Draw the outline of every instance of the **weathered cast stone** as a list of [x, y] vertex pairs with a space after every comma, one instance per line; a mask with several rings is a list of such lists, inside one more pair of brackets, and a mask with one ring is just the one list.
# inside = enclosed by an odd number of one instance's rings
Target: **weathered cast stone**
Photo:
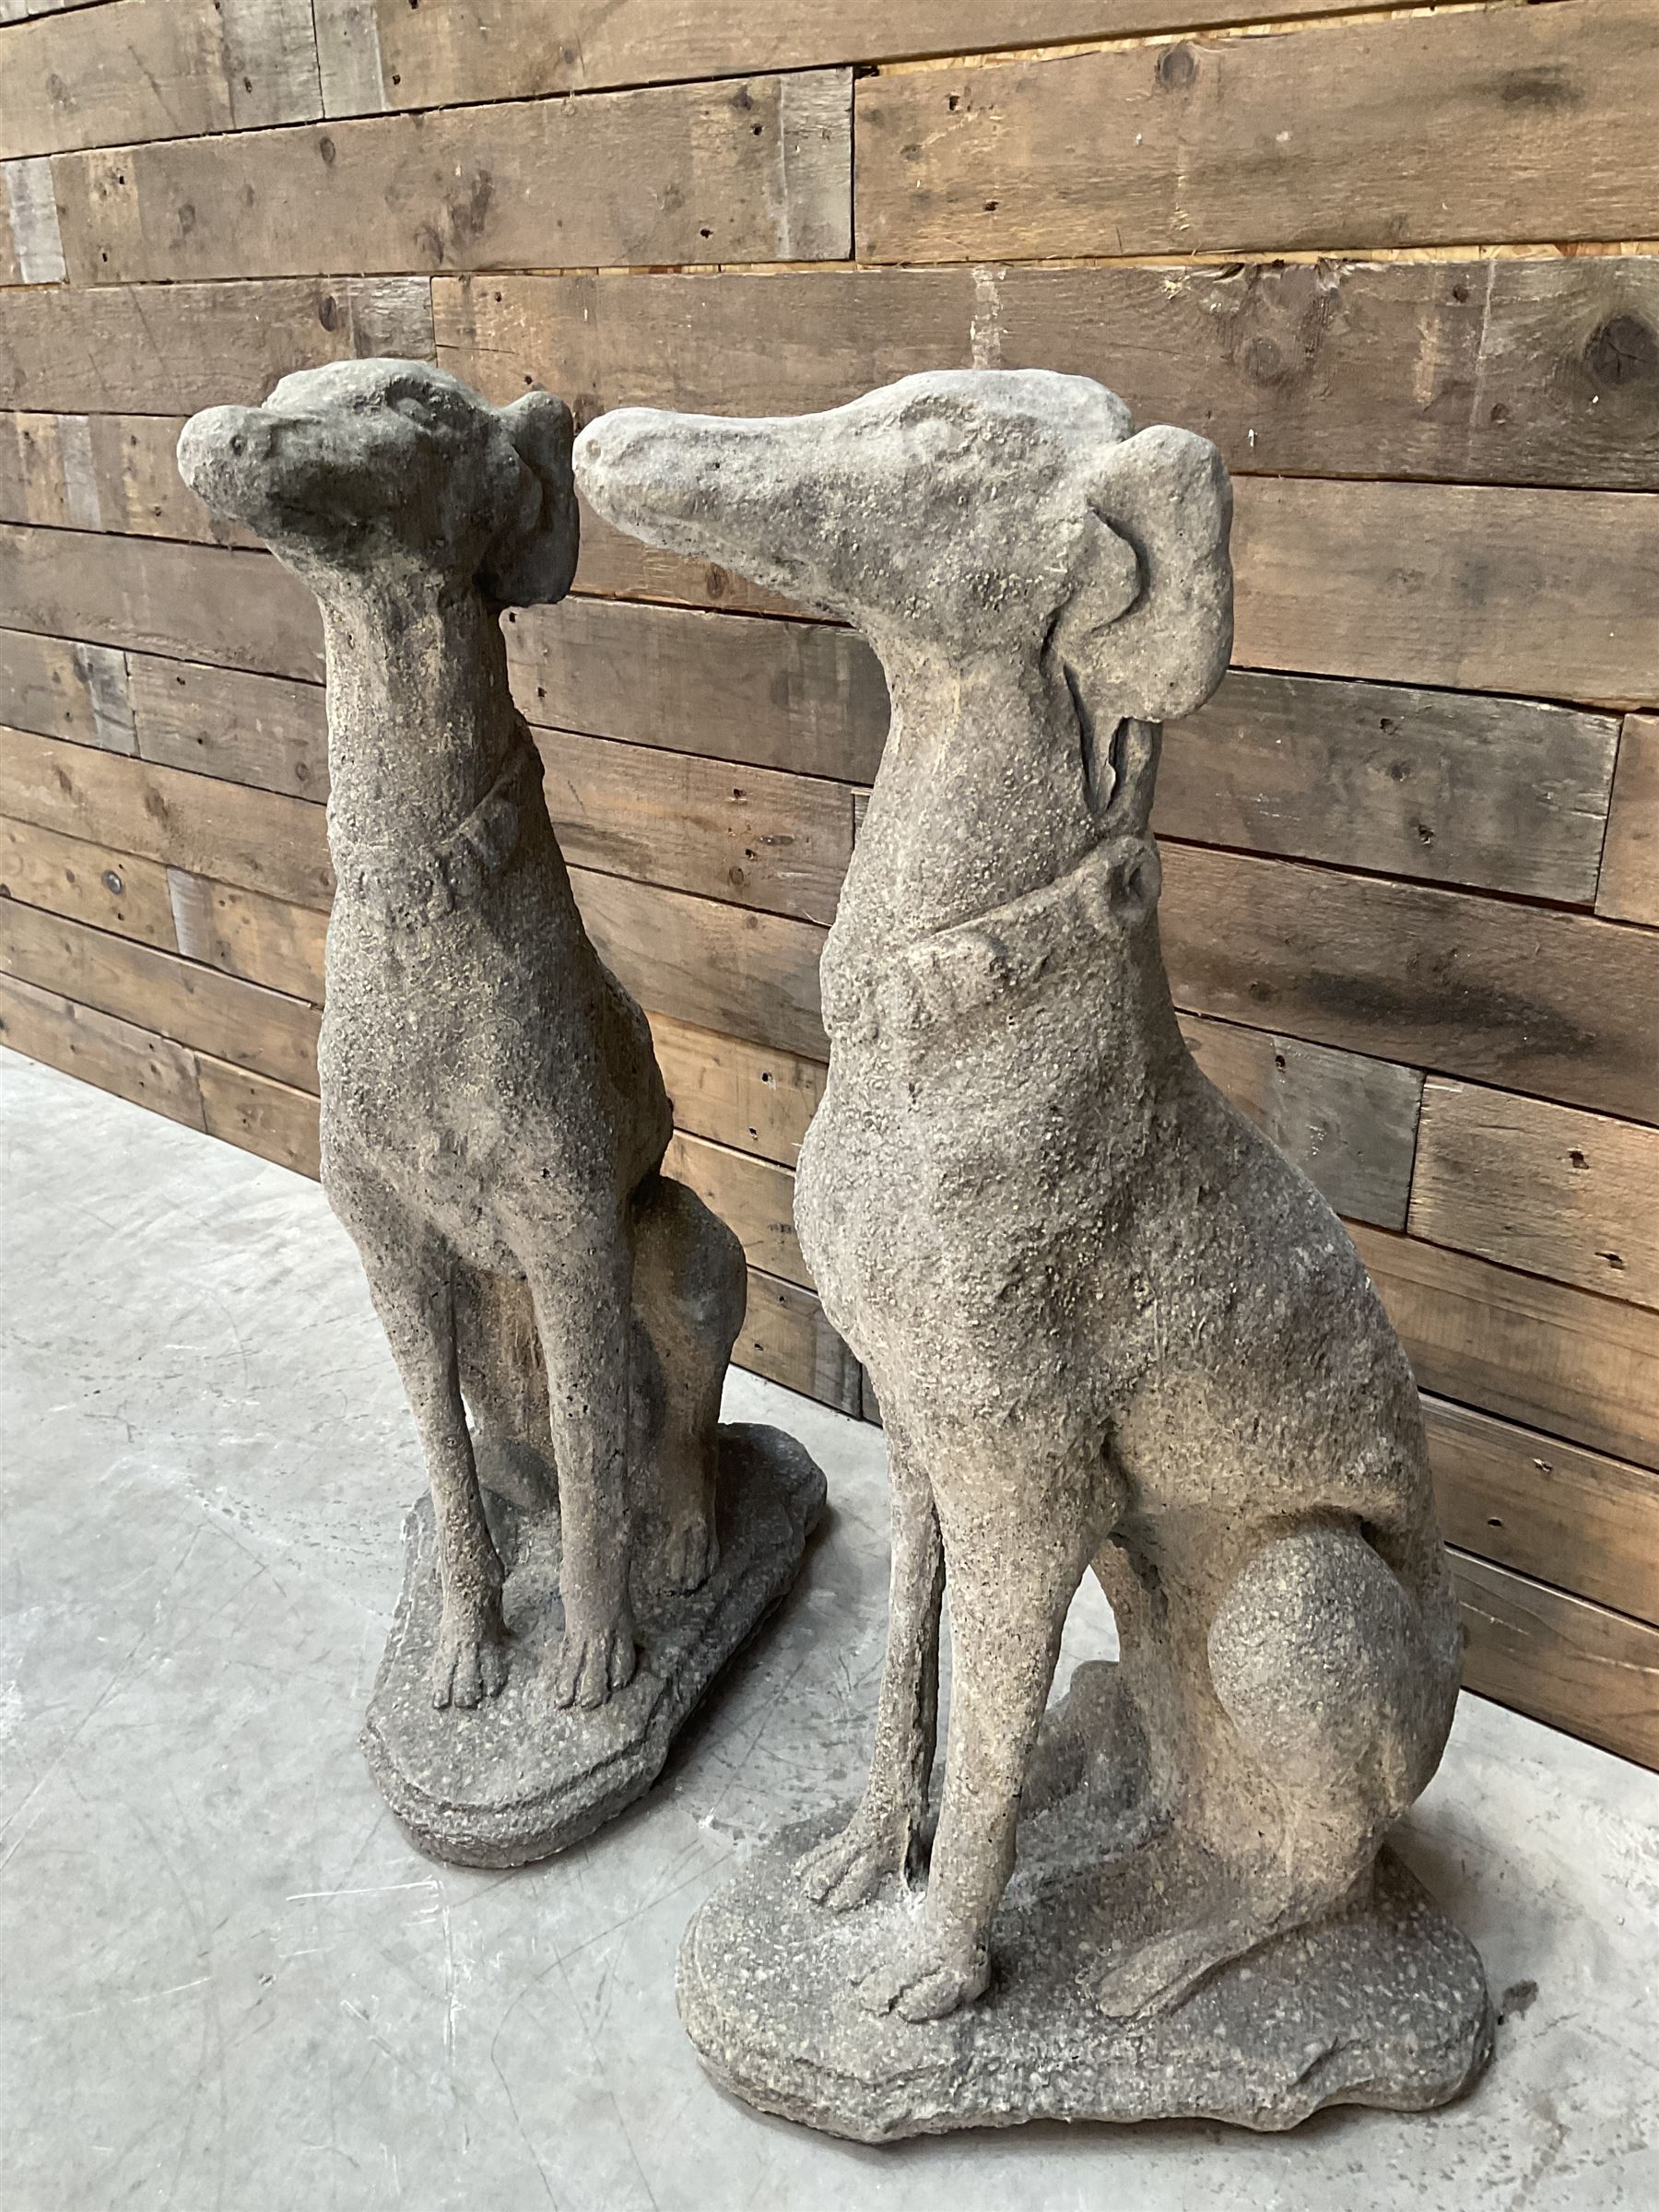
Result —
[[[1415, 2106], [1452, 2096], [1483, 2063], [1488, 2031], [1484, 1980], [1469, 1947], [1377, 1861], [1383, 1836], [1435, 1771], [1457, 1695], [1460, 1627], [1435, 1525], [1421, 1421], [1409, 1370], [1349, 1240], [1312, 1187], [1205, 1080], [1180, 1037], [1159, 947], [1159, 857], [1148, 830], [1160, 725], [1209, 696], [1230, 652], [1230, 485], [1214, 448], [1179, 429], [1134, 429], [1124, 404], [1089, 380], [1032, 372], [914, 376], [829, 414], [744, 422], [622, 409], [576, 441], [578, 481], [605, 518], [673, 551], [725, 564], [865, 633], [886, 667], [892, 731], [822, 965], [830, 1083], [799, 1159], [796, 1226], [829, 1316], [870, 1369], [889, 1439], [893, 1503], [892, 1621], [868, 1786], [852, 1818], [802, 1857], [788, 1907], [775, 1858], [758, 1861], [698, 1921], [682, 1959], [681, 2013], [709, 2067], [758, 2103], [855, 2136], [1031, 2116], [1205, 2112], [1278, 2126], [1335, 2098]], [[1104, 1771], [1091, 1796], [1039, 1826], [1029, 1784], [1065, 1618], [1090, 1566], [1116, 1612], [1124, 1656], [1042, 1757]], [[946, 1774], [924, 1900], [910, 1905], [935, 1752], [940, 1597], [949, 1586], [953, 1667]], [[1024, 1791], [1030, 1867], [992, 1944]], [[993, 1985], [971, 2018], [935, 2030]]]
[[[747, 1287], [739, 1242], [689, 1190], [660, 1172], [672, 1115], [642, 1012], [600, 962], [583, 929], [544, 800], [539, 757], [509, 693], [500, 608], [565, 596], [579, 544], [569, 409], [539, 390], [500, 410], [447, 374], [418, 362], [369, 359], [289, 375], [260, 407], [216, 407], [192, 418], [179, 442], [182, 474], [217, 513], [252, 528], [318, 594], [327, 643], [331, 843], [335, 879], [320, 1054], [323, 1182], [359, 1249], [421, 1435], [432, 1504], [407, 1527], [405, 1599], [371, 1708], [366, 1741], [376, 1777], [424, 1849], [493, 1864], [546, 1855], [648, 1785], [683, 1712], [794, 1576], [823, 1485], [791, 1441], [766, 1430], [717, 1440], [719, 1397]], [[511, 1505], [525, 1588], [511, 1589], [480, 1485], [474, 1435], [488, 1482]], [[727, 1570], [714, 1581], [723, 1534], [715, 1492], [735, 1450], [744, 1512], [724, 1513]], [[412, 1671], [443, 1724], [410, 1724]], [[518, 1644], [510, 1714], [492, 1712]], [[641, 1620], [651, 1680], [634, 1686]], [[605, 1767], [600, 1811], [588, 1783]], [[548, 1732], [542, 1711], [574, 1715]]]

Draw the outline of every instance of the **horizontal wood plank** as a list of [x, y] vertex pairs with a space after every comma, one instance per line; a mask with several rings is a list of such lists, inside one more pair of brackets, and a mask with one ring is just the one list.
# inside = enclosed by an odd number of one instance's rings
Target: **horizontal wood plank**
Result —
[[578, 595], [553, 608], [510, 610], [505, 628], [515, 697], [532, 723], [629, 742], [853, 782], [873, 781], [888, 726], [886, 682], [873, 651], [851, 630], [825, 624], [751, 618]]
[[1477, 260], [981, 267], [435, 277], [432, 286], [438, 358], [457, 375], [504, 403], [535, 382], [569, 395], [583, 422], [623, 404], [740, 415], [791, 414], [837, 406], [902, 375], [928, 370], [1047, 368], [1092, 377], [1122, 394], [1140, 422], [1170, 420], [1209, 435], [1235, 472], [1659, 489], [1659, 255], [1547, 255]]
[[1659, 928], [1659, 717], [1627, 716], [1622, 725], [1595, 911], [1610, 918]]
[[74, 1001], [56, 991], [37, 986], [10, 974], [0, 974], [0, 1042], [22, 1054], [197, 1130], [205, 1125], [194, 1056], [185, 1048], [137, 1024]]
[[848, 788], [816, 779], [559, 732], [537, 730], [547, 802], [559, 840], [570, 864], [824, 924], [831, 923], [852, 848], [853, 805]]
[[260, 672], [320, 680], [323, 673], [322, 631], [314, 596], [267, 553], [65, 530], [0, 525], [0, 606], [12, 629]]
[[1245, 665], [1592, 701], [1641, 704], [1659, 696], [1659, 495], [1425, 485], [1241, 478], [1235, 487], [1234, 557], [1238, 578], [1234, 660]]
[[219, 668], [135, 653], [126, 657], [134, 748], [145, 760], [296, 797], [324, 800], [328, 790], [326, 707], [322, 685]]
[[298, 1088], [315, 1083], [316, 1009], [253, 984], [96, 929], [10, 902], [0, 901], [0, 972], [159, 1033], [179, 1044], [196, 1047]]
[[1594, 901], [1618, 735], [1614, 719], [1529, 701], [1426, 690], [1402, 685], [1326, 681], [1234, 669], [1204, 708], [1165, 729], [1153, 827], [1174, 838], [1589, 906]]
[[1659, 183], [1659, 159], [1644, 138], [1645, 119], [1659, 98], [1659, 49], [1647, 0], [1557, 0], [1554, 6], [1421, 13], [1280, 32], [869, 76], [857, 84], [857, 258], [876, 262], [990, 261], [1182, 252], [1340, 251], [1468, 241], [1630, 240], [1648, 235]]
[[137, 747], [127, 688], [127, 658], [119, 648], [0, 629], [0, 724], [130, 755]]
[[1449, 1544], [1639, 1618], [1659, 1622], [1659, 1474], [1429, 1395], [1424, 1409], [1441, 1528]]
[[826, 933], [817, 925], [769, 915], [581, 869], [571, 871], [572, 885], [586, 927], [602, 958], [649, 1013], [665, 1013], [686, 1022], [769, 1048], [780, 1048], [810, 1059], [828, 1059], [828, 1045], [821, 1020], [818, 967]]
[[1659, 938], [1593, 918], [1462, 893], [1172, 843], [1166, 846], [1160, 926], [1176, 1003], [1183, 1007], [1399, 1063], [1638, 1120], [1659, 1121]]
[[0, 417], [0, 521], [218, 544], [252, 546], [257, 542], [250, 533], [216, 518], [183, 483], [176, 466], [176, 446], [183, 418], [117, 414], [76, 415], [16, 412]]
[[856, 1359], [826, 1319], [815, 1295], [795, 1284], [750, 1267], [747, 1315], [732, 1354], [735, 1364], [856, 1418], [860, 1409], [860, 1370]]
[[371, 119], [53, 158], [65, 261], [72, 285], [301, 276], [343, 261], [365, 275], [504, 266], [575, 266], [841, 259], [850, 251], [851, 83], [847, 71], [824, 72]]
[[1659, 1465], [1659, 1318], [1646, 1309], [1610, 1300], [1409, 1239], [1355, 1225], [1351, 1231], [1404, 1345], [1422, 1389], [1646, 1466]]
[[[155, 861], [137, 858], [33, 824], [0, 817], [0, 895], [169, 950], [178, 950], [165, 868]], [[7, 796], [0, 788], [0, 805]]]
[[[1019, 47], [1251, 20], [1261, 0], [737, 0], [712, 9], [681, 0], [638, 0], [619, 10], [611, 0], [316, 0], [320, 41], [340, 51], [340, 88], [330, 113], [432, 106], [739, 75], [763, 55], [768, 66], [790, 70]], [[1277, 0], [1275, 13], [1289, 18], [1337, 12], [1348, 0]]]
[[323, 997], [324, 942], [328, 917], [322, 912], [170, 867], [166, 876], [179, 951], [186, 957], [321, 1006]]
[[679, 1129], [792, 1167], [823, 1091], [828, 1069], [822, 1063], [700, 1029], [660, 1013], [650, 1018], [653, 1043]]
[[240, 281], [0, 291], [0, 406], [19, 409], [85, 414], [120, 412], [182, 418], [212, 405], [260, 402], [282, 375], [352, 356], [432, 359], [434, 351], [429, 280], [425, 276], [307, 276], [292, 281]]
[[676, 1134], [664, 1162], [665, 1171], [687, 1184], [734, 1230], [742, 1242], [750, 1265], [809, 1289], [813, 1287], [795, 1237], [793, 1216], [794, 1176], [789, 1169], [688, 1134]]
[[1411, 1197], [1411, 1233], [1514, 1267], [1651, 1307], [1659, 1307], [1659, 1130], [1488, 1088], [1432, 1079], [1426, 1086]]
[[1453, 1568], [1465, 1625], [1464, 1681], [1469, 1689], [1645, 1766], [1659, 1767], [1659, 1631], [1486, 1562], [1453, 1554]]
[[216, 1058], [203, 1052], [195, 1055], [206, 1133], [316, 1180], [320, 1176], [317, 1097]]
[[323, 112], [309, 0], [120, 0], [106, 10], [50, 15], [0, 36], [0, 147], [20, 156], [166, 139], [302, 121]]
[[1422, 1077], [1411, 1069], [1218, 1021], [1186, 1016], [1181, 1026], [1197, 1063], [1211, 1081], [1305, 1173], [1335, 1209], [1346, 1216], [1395, 1230], [1406, 1226]]
[[93, 843], [319, 909], [328, 907], [333, 887], [323, 808], [281, 794], [250, 790], [220, 781], [20, 732], [0, 729], [0, 785], [10, 815]]

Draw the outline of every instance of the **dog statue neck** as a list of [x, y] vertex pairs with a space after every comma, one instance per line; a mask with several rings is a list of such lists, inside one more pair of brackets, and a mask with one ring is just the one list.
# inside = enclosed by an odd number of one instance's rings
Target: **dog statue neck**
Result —
[[850, 892], [877, 898], [882, 912], [871, 920], [888, 941], [929, 935], [1008, 905], [1069, 872], [1100, 839], [1103, 828], [1091, 805], [1077, 715], [1063, 673], [1037, 657], [1003, 653], [963, 662], [927, 648], [895, 647], [882, 641], [892, 711], [888, 739], [853, 865]]
[[394, 584], [356, 578], [349, 592], [323, 599], [328, 692], [331, 850], [343, 883], [356, 862], [376, 853], [430, 852], [475, 812], [526, 741], [508, 685], [505, 652], [497, 617], [470, 580], [400, 574]]

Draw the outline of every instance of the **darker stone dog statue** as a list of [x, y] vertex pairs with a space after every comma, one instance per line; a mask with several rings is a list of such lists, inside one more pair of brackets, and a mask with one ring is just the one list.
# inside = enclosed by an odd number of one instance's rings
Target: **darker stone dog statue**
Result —
[[286, 377], [262, 407], [218, 407], [193, 418], [179, 445], [182, 473], [214, 511], [253, 529], [318, 594], [326, 635], [330, 743], [329, 840], [336, 877], [320, 1056], [324, 1184], [357, 1243], [420, 1432], [432, 1496], [442, 1597], [429, 1685], [437, 1706], [476, 1707], [507, 1679], [502, 1562], [485, 1513], [465, 1401], [491, 1445], [527, 1447], [548, 1509], [556, 1467], [564, 1631], [551, 1693], [557, 1707], [597, 1708], [636, 1671], [635, 1607], [642, 1588], [696, 1589], [715, 1566], [715, 1419], [728, 1356], [745, 1309], [746, 1272], [738, 1241], [689, 1191], [660, 1172], [672, 1117], [644, 1018], [589, 943], [547, 814], [538, 755], [511, 699], [499, 615], [506, 606], [560, 600], [571, 584], [579, 541], [567, 407], [541, 391], [500, 410], [429, 365], [392, 360], [347, 362]]
[[[830, 1083], [800, 1157], [795, 1218], [827, 1313], [871, 1371], [888, 1430], [893, 1498], [892, 1622], [864, 1802], [798, 1868], [809, 1897], [841, 1913], [872, 1903], [910, 1864], [930, 1794], [942, 1591], [949, 1589], [953, 1672], [945, 1784], [924, 1909], [838, 1952], [862, 1970], [862, 2006], [913, 2023], [941, 2019], [987, 1989], [994, 1918], [1015, 1865], [1016, 1818], [1063, 1795], [1059, 1765], [1108, 1764], [1115, 1826], [1073, 1827], [1074, 1860], [1126, 1859], [1111, 1912], [1078, 1907], [1061, 1982], [1086, 1969], [1095, 2025], [1055, 2050], [1030, 2042], [976, 2090], [972, 2039], [953, 2043], [916, 2118], [932, 2046], [868, 2041], [838, 2014], [813, 2048], [860, 2055], [833, 2090], [765, 2041], [774, 1924], [778, 2004], [807, 2033], [802, 1957], [820, 1954], [761, 1866], [687, 1937], [680, 2005], [707, 2061], [755, 2100], [858, 2135], [938, 2125], [982, 2092], [991, 2112], [1216, 2110], [1185, 2085], [1178, 2052], [1163, 2105], [1100, 2087], [1102, 2018], [1146, 2022], [1177, 2011], [1232, 1960], [1363, 1904], [1384, 1834], [1436, 1771], [1458, 1689], [1459, 1619], [1435, 1525], [1422, 1426], [1409, 1369], [1348, 1237], [1315, 1191], [1198, 1072], [1178, 1029], [1159, 945], [1159, 853], [1148, 830], [1161, 724], [1210, 695], [1230, 653], [1230, 484], [1213, 446], [1177, 429], [1134, 429], [1124, 405], [1088, 379], [1032, 371], [923, 374], [822, 415], [742, 421], [626, 409], [597, 420], [576, 443], [578, 482], [602, 516], [669, 550], [728, 566], [866, 635], [888, 673], [892, 730], [822, 965]], [[1070, 1602], [1091, 1564], [1117, 1614], [1123, 1663], [1080, 1684], [1032, 1763]], [[1282, 2110], [1298, 2117], [1331, 2088], [1297, 2056]], [[912, 2100], [898, 2123], [872, 2085], [888, 2065]], [[1466, 2079], [1485, 2018], [1482, 1989], [1453, 2065]], [[1074, 2062], [1095, 2069], [1069, 2104], [1053, 2085]]]

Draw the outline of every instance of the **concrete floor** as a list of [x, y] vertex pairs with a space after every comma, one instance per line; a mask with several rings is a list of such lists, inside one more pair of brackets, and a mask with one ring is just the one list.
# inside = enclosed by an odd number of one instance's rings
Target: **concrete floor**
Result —
[[[1257, 2138], [1206, 2126], [1024, 2131], [863, 2151], [756, 2118], [705, 2082], [673, 2013], [674, 1953], [692, 1909], [756, 1838], [857, 1787], [886, 1615], [886, 1503], [880, 1436], [743, 1375], [731, 1380], [730, 1411], [794, 1429], [828, 1470], [834, 1516], [800, 1590], [681, 1748], [652, 1800], [557, 1864], [512, 1876], [440, 1871], [405, 1845], [370, 1785], [354, 1741], [399, 1580], [399, 1517], [422, 1480], [412, 1430], [347, 1241], [309, 1182], [0, 1052], [0, 1217], [4, 1229], [4, 1555], [0, 1571], [0, 2198], [6, 2212], [101, 2212], [117, 2206], [241, 2212], [394, 2206], [584, 2212], [1118, 2206], [1158, 2212], [1652, 2207], [1659, 2202], [1659, 1779], [1468, 1699], [1441, 1773], [1406, 1829], [1405, 1853], [1480, 1945], [1506, 2012], [1495, 2070], [1470, 2101], [1435, 2118], [1327, 2113], [1290, 2138]], [[1100, 1624], [1080, 1619], [1073, 1649], [1099, 1644]]]

